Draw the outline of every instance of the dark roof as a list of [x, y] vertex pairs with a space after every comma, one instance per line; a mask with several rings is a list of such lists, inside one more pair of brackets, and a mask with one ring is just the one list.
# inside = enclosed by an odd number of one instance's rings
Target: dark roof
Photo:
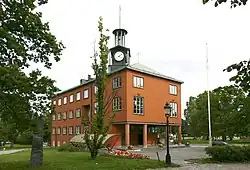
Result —
[[[162, 74], [144, 65], [139, 63], [136, 63], [131, 65], [125, 66], [124, 66], [109, 73], [108, 74], [108, 75], [112, 75], [113, 74], [121, 71], [125, 69], [127, 69], [139, 72], [150, 75], [161, 78], [168, 80], [170, 80], [179, 83], [184, 83], [183, 81], [179, 80], [176, 79]], [[91, 83], [95, 81], [95, 79], [90, 79], [92, 80], [88, 80], [84, 83], [73, 87], [63, 91], [58, 92], [57, 95], [59, 95], [68, 92], [77, 88]]]

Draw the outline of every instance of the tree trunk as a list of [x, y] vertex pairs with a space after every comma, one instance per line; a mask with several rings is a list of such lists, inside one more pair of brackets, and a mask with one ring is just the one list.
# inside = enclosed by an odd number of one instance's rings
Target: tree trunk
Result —
[[230, 139], [231, 142], [233, 139], [233, 137], [229, 137]]
[[91, 159], [94, 160], [95, 160], [98, 154], [98, 152], [95, 148], [92, 152], [91, 150]]
[[222, 136], [222, 140], [225, 141], [226, 141], [226, 136]]
[[10, 145], [10, 149], [13, 149], [14, 147], [14, 141], [11, 141]]

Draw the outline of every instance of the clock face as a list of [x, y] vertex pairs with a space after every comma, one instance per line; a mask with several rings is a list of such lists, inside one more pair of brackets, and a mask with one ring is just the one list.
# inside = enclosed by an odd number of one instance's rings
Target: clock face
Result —
[[124, 53], [120, 51], [119, 51], [115, 53], [114, 57], [116, 61], [120, 61], [123, 60], [124, 56]]

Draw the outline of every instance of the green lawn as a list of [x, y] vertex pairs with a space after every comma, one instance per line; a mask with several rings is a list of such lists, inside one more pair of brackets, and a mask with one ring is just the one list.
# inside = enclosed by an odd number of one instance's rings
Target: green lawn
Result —
[[[121, 158], [104, 156], [100, 156], [95, 160], [90, 160], [89, 154], [84, 152], [59, 152], [54, 149], [44, 149], [44, 163], [42, 167], [38, 168], [40, 170], [133, 170], [131, 169], [144, 170], [150, 168], [154, 168], [167, 167], [165, 163], [154, 160], [139, 159], [137, 160]], [[0, 155], [0, 169], [8, 170], [12, 170], [16, 169], [20, 170], [33, 169], [29, 167], [30, 151], [26, 151], [18, 153], [7, 155]]]

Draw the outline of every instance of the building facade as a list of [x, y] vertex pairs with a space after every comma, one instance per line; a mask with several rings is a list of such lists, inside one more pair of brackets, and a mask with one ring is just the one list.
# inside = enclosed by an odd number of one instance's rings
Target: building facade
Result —
[[[114, 146], [142, 145], [145, 147], [148, 145], [155, 145], [160, 135], [164, 133], [166, 125], [166, 119], [164, 111], [164, 106], [166, 102], [170, 103], [172, 107], [172, 112], [169, 119], [171, 127], [171, 133], [177, 134], [180, 143], [181, 139], [181, 87], [182, 81], [163, 75], [148, 67], [139, 63], [130, 65], [130, 49], [125, 46], [125, 38], [127, 31], [123, 29], [117, 29], [113, 31], [115, 39], [115, 47], [110, 49], [111, 57], [109, 67], [109, 72], [105, 94], [107, 106], [107, 113], [115, 113], [114, 119], [108, 133], [114, 135], [105, 143]], [[64, 143], [68, 142], [76, 135], [83, 133], [83, 122], [87, 120], [91, 121], [92, 117], [96, 114], [95, 107], [96, 107], [95, 96], [97, 89], [95, 86], [95, 79], [88, 75], [88, 79], [81, 79], [80, 85], [59, 93], [52, 99], [55, 107], [55, 114], [52, 115], [52, 127], [51, 142], [53, 146], [59, 146]]]

